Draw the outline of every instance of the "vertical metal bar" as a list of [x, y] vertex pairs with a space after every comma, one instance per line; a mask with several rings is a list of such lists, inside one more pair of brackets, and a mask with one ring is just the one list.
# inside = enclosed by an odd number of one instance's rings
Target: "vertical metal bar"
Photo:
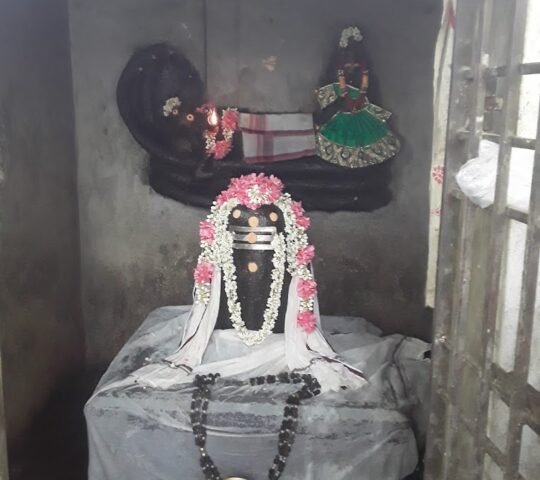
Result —
[[[462, 393], [462, 381], [465, 365], [468, 355], [465, 349], [464, 324], [470, 300], [470, 286], [473, 257], [472, 245], [474, 228], [474, 206], [470, 201], [464, 200], [462, 210], [462, 223], [460, 231], [461, 241], [461, 255], [455, 281], [455, 293], [458, 302], [454, 310], [452, 335], [454, 350], [450, 364], [449, 380], [450, 394], [450, 404], [448, 410], [448, 420], [450, 428], [446, 449], [448, 453], [447, 460], [444, 465], [443, 478], [448, 479], [455, 479], [459, 474], [459, 464], [454, 458], [459, 446], [458, 433], [465, 427], [462, 420], [462, 413], [458, 404]], [[479, 143], [482, 136], [485, 106], [484, 49], [489, 36], [491, 15], [491, 0], [484, 0], [478, 8], [475, 22], [474, 33], [471, 38], [473, 45], [469, 66], [463, 69], [471, 81], [467, 124], [471, 126], [471, 132], [468, 139], [467, 154], [463, 162], [477, 155]], [[477, 466], [473, 465], [472, 470]]]
[[465, 313], [469, 296], [471, 273], [471, 252], [474, 212], [472, 203], [463, 199], [461, 209], [461, 219], [459, 231], [460, 239], [460, 246], [456, 272], [453, 291], [454, 299], [451, 334], [452, 348], [449, 364], [448, 380], [449, 398], [449, 404], [447, 408], [447, 423], [448, 427], [445, 450], [445, 460], [443, 464], [443, 479], [449, 479], [456, 478], [456, 470], [459, 466], [454, 457], [457, 448], [458, 434], [463, 425], [460, 419], [460, 410], [458, 405], [464, 368], [464, 345], [462, 332], [464, 328]]
[[[519, 465], [522, 429], [526, 419], [527, 394], [528, 376], [530, 364], [531, 343], [534, 321], [538, 275], [540, 243], [540, 134], [537, 134], [534, 165], [529, 213], [529, 222], [526, 247], [522, 289], [521, 306], [516, 346], [515, 368], [513, 372], [515, 389], [511, 394], [510, 405], [510, 415], [508, 439], [508, 448], [506, 465], [505, 480], [513, 480], [519, 471]], [[537, 132], [540, 132], [540, 117], [539, 115]]]
[[[441, 226], [435, 307], [433, 354], [432, 396], [447, 404], [444, 412], [446, 422], [439, 417], [443, 412], [433, 409], [430, 414], [426, 461], [425, 480], [448, 479], [451, 459], [451, 445], [456, 433], [456, 423], [459, 413], [453, 405], [460, 371], [460, 359], [455, 350], [458, 344], [463, 308], [461, 301], [468, 288], [456, 283], [456, 279], [463, 277], [468, 278], [469, 260], [471, 207], [452, 195], [456, 189], [455, 176], [462, 164], [476, 151], [478, 144], [475, 106], [478, 100], [477, 86], [481, 76], [475, 71], [480, 62], [480, 41], [482, 0], [468, 0], [458, 2], [454, 52], [450, 110], [448, 122], [447, 152], [445, 162], [445, 181], [443, 191], [443, 208]], [[472, 121], [475, 131], [468, 143], [462, 140], [460, 133], [470, 126]], [[445, 357], [450, 354], [450, 367], [446, 378]], [[440, 477], [438, 458], [443, 454], [442, 473]], [[450, 398], [444, 395], [444, 390], [450, 386]], [[451, 429], [448, 433], [447, 426]]]
[[[495, 198], [489, 249], [491, 261], [488, 278], [488, 293], [486, 297], [485, 314], [482, 324], [482, 330], [486, 336], [485, 350], [483, 354], [484, 360], [481, 389], [479, 398], [478, 421], [476, 435], [476, 444], [480, 446], [477, 453], [477, 461], [479, 465], [483, 465], [483, 458], [485, 451], [486, 432], [488, 417], [488, 409], [491, 387], [491, 367], [493, 359], [495, 332], [501, 282], [501, 271], [503, 255], [507, 241], [507, 232], [508, 218], [506, 214], [509, 167], [512, 148], [510, 137], [515, 135], [519, 106], [519, 98], [520, 84], [518, 80], [519, 72], [519, 64], [522, 57], [527, 4], [527, 0], [506, 1], [507, 8], [504, 14], [510, 26], [509, 31], [497, 33], [508, 39], [505, 55], [508, 70], [508, 74], [505, 78], [503, 97], [503, 123], [501, 135]], [[479, 470], [477, 478], [481, 478], [482, 473], [482, 466]]]
[[472, 131], [472, 135], [469, 139], [469, 155], [472, 159], [478, 152], [478, 147], [484, 131], [485, 108], [486, 92], [486, 80], [485, 71], [489, 66], [487, 63], [489, 58], [486, 54], [487, 46], [491, 32], [491, 25], [493, 6], [493, 0], [484, 0], [481, 11], [479, 11], [479, 15], [477, 27], [477, 32], [474, 40], [475, 42], [471, 68], [476, 79], [476, 96], [474, 104], [475, 108], [472, 114], [471, 123], [473, 126]]

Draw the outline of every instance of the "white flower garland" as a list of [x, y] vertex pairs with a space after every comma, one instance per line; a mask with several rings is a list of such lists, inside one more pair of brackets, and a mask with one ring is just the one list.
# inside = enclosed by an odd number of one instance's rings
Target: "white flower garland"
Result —
[[[272, 278], [269, 295], [263, 318], [261, 329], [256, 331], [248, 330], [243, 319], [237, 292], [236, 271], [233, 256], [233, 234], [228, 229], [228, 222], [230, 213], [240, 202], [235, 198], [230, 199], [219, 205], [214, 203], [207, 219], [214, 227], [214, 240], [210, 242], [201, 242], [202, 250], [198, 263], [206, 262], [222, 270], [228, 309], [232, 325], [244, 343], [250, 346], [262, 343], [273, 331], [279, 311], [285, 271], [285, 263], [291, 276], [307, 280], [313, 280], [313, 275], [308, 265], [300, 264], [297, 260], [297, 254], [299, 250], [308, 246], [308, 239], [304, 228], [298, 226], [292, 207], [292, 201], [288, 193], [283, 193], [274, 204], [282, 211], [285, 221], [285, 236], [282, 232], [275, 236], [272, 242], [274, 248]], [[195, 299], [197, 303], [207, 304], [210, 297], [210, 283], [197, 282], [195, 286]], [[299, 313], [313, 311], [314, 305], [314, 297], [300, 300]], [[258, 192], [254, 191], [249, 193], [256, 196]]]
[[342, 31], [342, 32], [339, 44], [341, 48], [346, 48], [349, 44], [349, 39], [352, 38], [358, 42], [362, 41], [363, 37], [358, 27], [348, 27]]
[[179, 114], [179, 110], [182, 104], [181, 100], [177, 97], [173, 97], [168, 99], [167, 99], [165, 103], [162, 108], [163, 116], [166, 117], [172, 116], [176, 116]]
[[282, 234], [277, 234], [272, 241], [272, 245], [274, 248], [274, 253], [272, 261], [274, 267], [271, 274], [272, 281], [270, 287], [270, 293], [267, 300], [267, 304], [263, 316], [263, 323], [260, 329], [256, 331], [248, 330], [242, 316], [241, 304], [238, 300], [237, 292], [236, 271], [233, 259], [232, 241], [233, 237], [231, 232], [227, 232], [227, 241], [230, 245], [222, 265], [226, 296], [231, 322], [242, 341], [249, 346], [255, 345], [263, 342], [273, 331], [279, 311], [285, 271], [285, 241]]

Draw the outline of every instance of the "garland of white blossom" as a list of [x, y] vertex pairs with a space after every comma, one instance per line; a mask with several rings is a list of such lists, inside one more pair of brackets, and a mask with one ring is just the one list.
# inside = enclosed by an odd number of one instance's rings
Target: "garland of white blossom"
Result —
[[232, 237], [231, 232], [227, 232], [228, 242], [232, 248], [226, 250], [222, 266], [228, 308], [232, 325], [244, 343], [249, 346], [255, 345], [263, 342], [273, 331], [278, 316], [284, 279], [286, 257], [285, 256], [285, 242], [283, 234], [277, 234], [272, 241], [272, 245], [274, 248], [274, 253], [272, 261], [273, 267], [271, 274], [272, 281], [270, 287], [270, 293], [267, 300], [267, 304], [263, 316], [263, 323], [260, 329], [256, 331], [248, 330], [242, 317], [241, 306], [237, 296], [236, 268], [233, 260]]
[[[306, 247], [310, 244], [305, 230], [297, 225], [291, 206], [292, 202], [290, 195], [285, 192], [274, 204], [282, 211], [285, 221], [285, 228], [286, 236], [288, 269], [291, 276], [301, 278], [305, 280], [313, 280], [313, 275], [311, 270], [308, 265], [302, 265], [297, 262], [297, 252], [301, 249]], [[314, 307], [314, 300], [312, 296], [309, 300], [301, 300], [300, 305], [299, 312], [312, 311]]]
[[358, 27], [348, 27], [342, 31], [339, 44], [341, 48], [346, 48], [349, 44], [350, 37], [351, 38], [358, 42], [362, 41], [363, 37]]
[[[261, 344], [272, 332], [279, 312], [286, 262], [287, 270], [291, 276], [307, 280], [313, 280], [313, 275], [308, 265], [304, 265], [297, 261], [297, 254], [299, 250], [308, 246], [308, 239], [304, 228], [297, 224], [292, 207], [292, 200], [288, 193], [284, 193], [273, 203], [282, 211], [285, 221], [285, 236], [281, 233], [276, 235], [272, 242], [274, 253], [272, 261], [273, 265], [271, 276], [272, 280], [261, 329], [256, 331], [248, 330], [242, 316], [241, 305], [238, 300], [236, 276], [236, 270], [233, 257], [233, 234], [228, 229], [228, 222], [231, 211], [241, 203], [235, 198], [228, 199], [220, 205], [214, 203], [206, 220], [214, 226], [214, 241], [201, 241], [202, 251], [199, 257], [198, 264], [207, 263], [222, 270], [227, 298], [227, 304], [232, 325], [244, 343], [250, 345]], [[210, 281], [195, 283], [195, 302], [205, 304], [209, 303], [211, 285]], [[300, 300], [299, 313], [313, 311], [314, 305], [314, 297]]]

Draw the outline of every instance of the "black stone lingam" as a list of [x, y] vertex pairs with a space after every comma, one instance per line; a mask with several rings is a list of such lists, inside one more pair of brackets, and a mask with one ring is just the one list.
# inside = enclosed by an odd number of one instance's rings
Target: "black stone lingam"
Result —
[[[238, 297], [242, 310], [242, 316], [247, 328], [251, 330], [259, 330], [264, 322], [263, 317], [270, 291], [271, 275], [273, 268], [272, 260], [274, 254], [274, 250], [259, 250], [249, 248], [253, 246], [268, 244], [268, 233], [256, 231], [265, 227], [275, 227], [277, 233], [284, 232], [285, 228], [285, 221], [281, 211], [276, 205], [263, 205], [256, 211], [240, 205], [233, 209], [229, 217], [229, 230], [240, 226], [246, 239], [242, 248], [233, 248], [233, 256], [237, 274]], [[288, 294], [291, 278], [290, 274], [286, 270], [283, 285], [280, 306], [273, 333], [283, 333]], [[222, 283], [219, 314], [216, 324], [217, 329], [232, 329], [225, 291]]]

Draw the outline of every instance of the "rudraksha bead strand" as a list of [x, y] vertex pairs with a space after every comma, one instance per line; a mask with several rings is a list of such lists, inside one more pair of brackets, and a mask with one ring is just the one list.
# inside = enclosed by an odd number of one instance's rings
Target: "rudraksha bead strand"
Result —
[[[292, 394], [287, 398], [282, 421], [278, 435], [278, 450], [268, 474], [269, 480], [278, 480], [285, 469], [296, 435], [298, 424], [298, 409], [301, 400], [308, 399], [320, 394], [320, 385], [316, 378], [306, 374], [283, 372], [276, 376], [270, 375], [251, 378], [245, 383], [255, 386], [278, 383], [284, 383], [303, 384], [300, 390]], [[194, 380], [195, 389], [192, 397], [190, 417], [196, 445], [199, 447], [201, 468], [207, 480], [222, 480], [220, 473], [206, 450], [207, 431], [206, 427], [208, 407], [211, 399], [211, 388], [219, 377], [219, 374], [211, 374], [207, 375], [197, 375]], [[223, 383], [238, 385], [238, 382], [230, 381]]]

